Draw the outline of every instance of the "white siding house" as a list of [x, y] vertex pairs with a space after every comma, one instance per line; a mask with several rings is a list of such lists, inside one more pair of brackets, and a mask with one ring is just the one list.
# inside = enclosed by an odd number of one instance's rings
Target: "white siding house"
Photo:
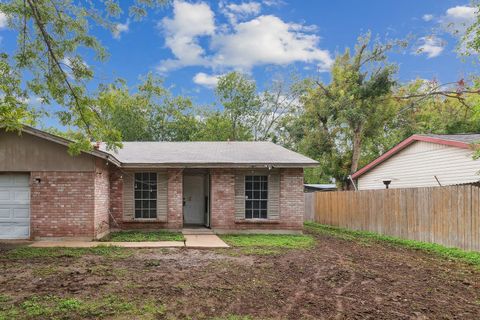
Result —
[[415, 135], [407, 139], [374, 161], [358, 171], [352, 176], [357, 182], [358, 190], [379, 189], [385, 189], [384, 181], [391, 180], [389, 188], [405, 188], [460, 184], [478, 182], [480, 178], [480, 160], [473, 160], [472, 142], [480, 140], [480, 134], [471, 135], [431, 135], [425, 136]]

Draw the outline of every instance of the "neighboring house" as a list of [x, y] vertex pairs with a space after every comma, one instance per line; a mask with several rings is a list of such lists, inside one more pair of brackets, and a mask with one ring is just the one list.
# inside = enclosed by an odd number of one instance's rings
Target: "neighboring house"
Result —
[[385, 189], [389, 181], [389, 188], [401, 188], [424, 187], [452, 185], [478, 182], [480, 178], [480, 160], [473, 160], [473, 146], [480, 141], [480, 134], [470, 134], [438, 135], [432, 134], [430, 135], [413, 135], [396, 146], [352, 175], [357, 184], [358, 190], [377, 189]]
[[304, 184], [304, 192], [308, 193], [309, 192], [315, 192], [320, 191], [318, 192], [331, 191], [335, 191], [338, 189], [337, 188], [336, 184]]
[[198, 225], [210, 227], [217, 232], [301, 232], [303, 225], [304, 205], [303, 182], [303, 168], [317, 165], [316, 161], [269, 142], [125, 142], [123, 148], [115, 152], [109, 152], [102, 145], [91, 151], [72, 157], [66, 151], [70, 141], [30, 127], [24, 127], [22, 134], [0, 130], [0, 239], [26, 239], [75, 237], [92, 239], [101, 237], [114, 228], [127, 229], [180, 229], [187, 225]]

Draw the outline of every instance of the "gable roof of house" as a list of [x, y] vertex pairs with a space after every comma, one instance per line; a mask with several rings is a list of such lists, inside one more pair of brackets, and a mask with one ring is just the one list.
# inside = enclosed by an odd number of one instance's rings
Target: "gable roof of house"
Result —
[[473, 144], [480, 142], [480, 134], [454, 134], [450, 135], [444, 134], [427, 134], [423, 135], [415, 134], [401, 142], [391, 149], [386, 152], [382, 155], [352, 174], [352, 178], [356, 179], [362, 175], [369, 171], [407, 147], [417, 141], [421, 141], [445, 145], [465, 149], [470, 149]]
[[[64, 138], [50, 133], [42, 130], [37, 129], [27, 125], [23, 125], [21, 131], [22, 132], [44, 139], [64, 146], [68, 147], [73, 141]], [[87, 151], [82, 152], [88, 154], [98, 157], [102, 158], [111, 162], [117, 165], [120, 165], [120, 162], [113, 156], [109, 153], [101, 150], [94, 149]], [[4, 129], [1, 125], [0, 129]]]
[[[207, 166], [212, 167], [249, 167], [254, 166], [269, 167], [304, 167], [317, 166], [318, 162], [302, 155], [270, 142], [239, 142], [123, 142], [123, 148], [117, 150], [116, 152], [108, 151], [124, 165], [122, 166], [139, 167], [203, 167]], [[106, 151], [104, 144], [100, 144], [100, 150]]]
[[[260, 142], [245, 141], [241, 142], [123, 142], [123, 148], [116, 151], [108, 150], [103, 142], [98, 148], [84, 152], [104, 159], [123, 167], [225, 167], [312, 167], [317, 166], [318, 162], [300, 154], [270, 142]], [[64, 138], [29, 126], [24, 125], [21, 131], [62, 145], [67, 146], [73, 141]]]

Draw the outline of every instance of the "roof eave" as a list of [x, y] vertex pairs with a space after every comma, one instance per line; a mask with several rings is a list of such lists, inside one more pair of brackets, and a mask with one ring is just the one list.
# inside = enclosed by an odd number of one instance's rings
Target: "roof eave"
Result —
[[[63, 145], [68, 147], [73, 141], [57, 136], [41, 130], [36, 129], [32, 127], [24, 125], [22, 128], [22, 131], [27, 133], [44, 139], [55, 143]], [[99, 157], [111, 162], [119, 167], [122, 163], [112, 155], [110, 153], [95, 149], [88, 151], [81, 151], [94, 156]]]
[[120, 164], [122, 168], [131, 168], [129, 169], [138, 168], [202, 168], [270, 168], [296, 168], [317, 167], [319, 163], [124, 163]]
[[392, 148], [382, 155], [363, 167], [359, 170], [352, 174], [352, 178], [355, 179], [359, 178], [362, 175], [374, 168], [394, 155], [402, 150], [407, 147], [414, 142], [419, 141], [427, 142], [445, 145], [451, 146], [464, 149], [470, 149], [471, 145], [467, 143], [463, 142], [444, 139], [439, 138], [420, 135], [412, 135], [412, 136], [404, 140]]

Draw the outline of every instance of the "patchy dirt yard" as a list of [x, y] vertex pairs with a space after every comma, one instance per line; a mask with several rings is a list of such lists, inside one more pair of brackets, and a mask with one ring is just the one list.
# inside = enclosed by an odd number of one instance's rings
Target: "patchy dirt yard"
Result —
[[245, 251], [239, 248], [210, 250], [168, 249], [117, 250], [112, 254], [101, 251], [85, 252], [81, 254], [40, 254], [27, 257], [21, 254], [14, 254], [11, 247], [0, 250], [0, 317], [17, 318], [81, 318], [138, 319], [142, 318], [163, 319], [418, 319], [480, 319], [480, 271], [477, 267], [451, 261], [426, 253], [382, 243], [365, 243], [340, 239], [327, 235], [315, 234], [316, 243], [314, 247], [305, 249]]

